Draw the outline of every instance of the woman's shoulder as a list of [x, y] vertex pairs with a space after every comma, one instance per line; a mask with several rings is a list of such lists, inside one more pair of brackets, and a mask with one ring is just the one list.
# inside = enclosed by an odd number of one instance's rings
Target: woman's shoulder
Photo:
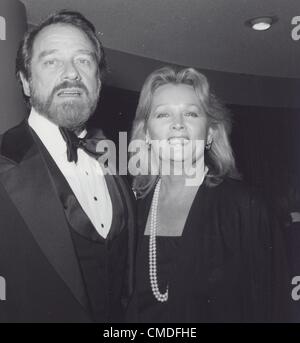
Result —
[[216, 187], [216, 193], [210, 205], [216, 215], [222, 223], [228, 223], [223, 225], [225, 229], [224, 235], [228, 234], [229, 236], [234, 232], [240, 232], [242, 237], [255, 239], [265, 234], [268, 237], [270, 229], [277, 224], [271, 210], [269, 202], [261, 192], [261, 191], [254, 187], [252, 187], [241, 181], [228, 178], [223, 180], [223, 182]]
[[227, 177], [217, 186], [214, 187], [214, 191], [216, 196], [220, 198], [224, 202], [234, 202], [240, 206], [247, 207], [249, 206], [254, 207], [265, 207], [266, 203], [263, 195], [259, 189], [255, 187], [251, 186], [240, 180], [235, 179]]

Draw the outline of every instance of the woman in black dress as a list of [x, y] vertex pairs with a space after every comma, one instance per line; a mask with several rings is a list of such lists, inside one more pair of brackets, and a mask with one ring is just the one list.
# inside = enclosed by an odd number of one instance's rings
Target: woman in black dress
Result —
[[259, 196], [233, 177], [237, 175], [233, 154], [228, 137], [231, 127], [230, 115], [210, 91], [206, 77], [192, 68], [176, 70], [169, 66], [153, 72], [146, 80], [141, 92], [132, 134], [132, 142], [140, 141], [139, 162], [128, 167], [135, 176], [133, 186], [138, 198], [139, 234], [136, 275], [136, 293], [133, 302], [137, 311], [134, 321], [143, 322], [187, 322], [262, 322], [286, 320], [284, 307], [287, 284], [284, 253], [280, 233]]

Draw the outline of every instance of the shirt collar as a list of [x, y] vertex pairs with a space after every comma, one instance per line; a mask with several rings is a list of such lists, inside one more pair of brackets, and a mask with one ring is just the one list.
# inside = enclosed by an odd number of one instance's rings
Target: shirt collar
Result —
[[[51, 155], [59, 157], [63, 156], [66, 158], [68, 154], [66, 153], [67, 149], [66, 143], [63, 138], [61, 134], [57, 125], [48, 119], [44, 116], [40, 114], [32, 107], [28, 120], [29, 126], [32, 128], [41, 140], [44, 145]], [[86, 129], [79, 135], [80, 139], [86, 135]]]

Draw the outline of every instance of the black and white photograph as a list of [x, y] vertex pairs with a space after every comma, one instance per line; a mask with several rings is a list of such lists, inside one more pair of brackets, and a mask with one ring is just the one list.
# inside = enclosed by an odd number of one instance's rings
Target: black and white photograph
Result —
[[300, 0], [0, 0], [0, 323], [94, 323], [104, 325], [100, 338], [117, 338], [129, 341], [157, 338], [200, 338], [199, 323], [300, 323]]

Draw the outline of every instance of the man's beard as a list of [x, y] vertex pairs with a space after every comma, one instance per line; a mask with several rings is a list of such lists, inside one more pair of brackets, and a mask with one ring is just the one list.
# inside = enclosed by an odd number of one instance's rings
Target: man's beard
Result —
[[[80, 81], [71, 82], [69, 81], [65, 81], [54, 88], [51, 93], [47, 98], [43, 99], [31, 82], [30, 81], [31, 101], [31, 106], [40, 114], [44, 116], [60, 127], [64, 127], [73, 130], [82, 128], [94, 112], [97, 106], [100, 88], [100, 80], [99, 82], [97, 91], [91, 95], [85, 85]], [[80, 89], [82, 92], [79, 99], [66, 99], [65, 101], [57, 102], [53, 100], [59, 90], [73, 88]], [[84, 95], [85, 92], [86, 97], [82, 99]]]

